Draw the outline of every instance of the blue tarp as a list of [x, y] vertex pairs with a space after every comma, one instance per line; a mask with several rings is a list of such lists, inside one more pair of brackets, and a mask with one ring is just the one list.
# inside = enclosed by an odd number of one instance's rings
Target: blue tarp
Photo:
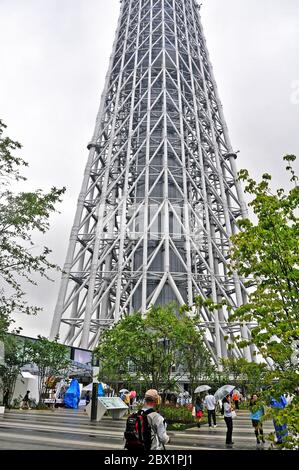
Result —
[[68, 389], [65, 394], [64, 401], [64, 402], [67, 408], [77, 409], [80, 399], [80, 389], [79, 384], [77, 380], [73, 379]]
[[[278, 425], [274, 418], [274, 425], [276, 433], [278, 443], [282, 444], [284, 438], [288, 437], [288, 432], [287, 425], [283, 424], [282, 425]], [[284, 409], [287, 405], [287, 400], [282, 394], [279, 400], [277, 400], [273, 398], [271, 400], [271, 407], [280, 409]]]
[[279, 401], [273, 398], [271, 400], [271, 406], [275, 408], [284, 409], [287, 405], [287, 401], [286, 399], [282, 394]]
[[104, 389], [102, 383], [99, 383], [98, 388], [98, 397], [103, 397], [105, 396]]

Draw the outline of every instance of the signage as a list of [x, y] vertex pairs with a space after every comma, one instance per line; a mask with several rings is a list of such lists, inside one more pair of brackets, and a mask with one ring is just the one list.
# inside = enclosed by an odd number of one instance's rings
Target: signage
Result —
[[107, 410], [120, 409], [126, 409], [128, 408], [121, 398], [117, 397], [101, 397], [100, 399], [99, 397], [99, 401]]
[[[93, 420], [99, 421], [103, 418], [107, 411], [109, 411], [113, 420], [120, 420], [126, 413], [129, 407], [118, 397], [98, 397], [97, 402], [97, 407], [96, 416]], [[86, 406], [86, 411], [89, 417], [91, 417], [91, 412], [92, 404], [91, 402]]]

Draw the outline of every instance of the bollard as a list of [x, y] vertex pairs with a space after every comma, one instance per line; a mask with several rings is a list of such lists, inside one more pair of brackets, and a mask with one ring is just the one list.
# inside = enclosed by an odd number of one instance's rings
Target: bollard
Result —
[[93, 383], [92, 393], [91, 408], [91, 421], [96, 421], [97, 419], [97, 414], [98, 396], [98, 383]]

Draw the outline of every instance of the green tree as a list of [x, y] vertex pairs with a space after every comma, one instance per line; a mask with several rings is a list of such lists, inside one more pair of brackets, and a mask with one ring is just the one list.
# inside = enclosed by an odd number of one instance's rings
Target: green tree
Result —
[[[246, 183], [246, 191], [252, 198], [250, 205], [255, 215], [255, 222], [246, 219], [241, 222], [241, 231], [233, 237], [232, 266], [247, 282], [250, 293], [248, 303], [239, 308], [231, 317], [231, 321], [238, 320], [254, 324], [248, 344], [254, 344], [263, 358], [270, 365], [266, 379], [271, 385], [264, 396], [279, 398], [281, 394], [293, 394], [299, 383], [298, 356], [299, 326], [299, 235], [298, 212], [299, 193], [298, 180], [292, 166], [296, 159], [292, 154], [283, 158], [288, 163], [287, 170], [290, 174], [291, 189], [287, 190], [281, 188], [275, 192], [270, 188], [271, 176], [265, 173], [260, 182], [254, 181], [245, 169], [240, 172], [240, 179]], [[288, 425], [290, 433], [289, 445], [298, 445], [299, 429], [299, 398], [296, 394], [291, 405], [277, 412], [276, 421], [282, 420]], [[242, 341], [238, 343], [241, 347], [247, 343]]]
[[209, 381], [214, 375], [215, 371], [215, 367], [211, 360], [211, 357], [204, 343], [203, 335], [201, 331], [199, 331], [197, 325], [199, 321], [198, 317], [191, 318], [183, 314], [178, 325], [177, 338], [178, 361], [182, 369], [188, 376], [191, 395], [194, 397], [194, 392], [200, 381]]
[[267, 365], [264, 363], [260, 363], [248, 362], [242, 358], [242, 372], [244, 380], [244, 393], [250, 395], [261, 392], [268, 384], [268, 379], [267, 375], [268, 371]]
[[249, 362], [242, 358], [228, 358], [226, 359], [222, 359], [223, 371], [224, 376], [228, 377], [228, 381], [232, 381], [233, 384], [237, 387], [241, 387], [244, 395], [260, 392], [265, 385], [266, 382], [267, 366], [265, 363], [259, 363]]
[[223, 370], [224, 374], [232, 381], [234, 385], [238, 385], [242, 382], [243, 378], [243, 366], [246, 361], [240, 358], [236, 358], [232, 357], [230, 358], [222, 359], [221, 364], [222, 362]]
[[206, 375], [208, 367], [212, 368], [210, 356], [203, 346], [202, 336], [196, 328], [193, 320], [187, 318], [184, 314], [177, 312], [177, 307], [171, 304], [167, 306], [152, 306], [144, 319], [139, 313], [124, 318], [111, 329], [105, 332], [96, 351], [100, 361], [100, 379], [112, 383], [122, 382], [126, 383], [141, 382], [146, 387], [153, 387], [161, 391], [173, 390], [181, 377], [187, 373], [190, 377], [192, 391], [201, 374]]
[[3, 135], [6, 126], [0, 119], [0, 277], [1, 281], [0, 294], [0, 341], [11, 322], [11, 314], [20, 312], [28, 314], [35, 314], [41, 309], [27, 304], [21, 283], [22, 279], [36, 285], [33, 276], [34, 272], [48, 278], [48, 270], [57, 267], [48, 261], [49, 250], [46, 246], [40, 253], [34, 254], [32, 250], [34, 246], [32, 239], [33, 232], [45, 233], [49, 227], [49, 217], [55, 210], [55, 204], [61, 201], [61, 197], [65, 190], [53, 187], [48, 193], [44, 193], [40, 190], [16, 193], [12, 189], [12, 185], [22, 180], [27, 180], [21, 175], [20, 170], [28, 165], [25, 161], [14, 155], [21, 147], [19, 143]]
[[4, 363], [0, 364], [0, 386], [2, 390], [8, 388], [9, 392], [9, 400], [8, 398], [9, 405], [13, 396], [17, 379], [21, 372], [21, 368], [27, 363], [30, 363], [31, 357], [27, 348], [23, 341], [19, 338], [15, 336], [11, 335], [5, 335], [3, 343], [5, 352]]
[[65, 345], [59, 344], [57, 338], [55, 341], [51, 341], [44, 337], [38, 336], [38, 340], [31, 343], [28, 348], [32, 363], [35, 364], [38, 370], [38, 379], [39, 403], [42, 401], [47, 391], [49, 379], [65, 378], [71, 363], [69, 350]]
[[100, 367], [99, 378], [102, 381], [117, 385], [118, 382], [130, 382], [131, 378], [130, 370], [138, 380], [139, 378], [139, 371], [137, 365], [136, 358], [139, 350], [143, 344], [142, 341], [145, 335], [144, 328], [144, 322], [142, 316], [138, 314], [133, 315], [123, 318], [112, 328], [105, 331], [101, 338], [99, 345], [95, 350], [95, 354], [98, 358]]
[[141, 381], [145, 387], [153, 387], [162, 390], [171, 389], [176, 383], [172, 373], [172, 369], [176, 362], [177, 345], [176, 338], [178, 319], [172, 306], [152, 306], [145, 319], [138, 313], [124, 318], [113, 328], [105, 332], [96, 351], [100, 361], [100, 378], [109, 382], [131, 382], [133, 377], [135, 381]]

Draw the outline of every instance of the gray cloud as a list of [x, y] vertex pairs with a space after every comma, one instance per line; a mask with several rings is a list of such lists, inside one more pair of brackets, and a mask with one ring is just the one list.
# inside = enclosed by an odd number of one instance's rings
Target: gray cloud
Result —
[[[53, 185], [67, 187], [67, 194], [60, 208], [61, 214], [53, 216], [50, 232], [44, 237], [35, 238], [37, 245], [46, 244], [53, 248], [52, 260], [63, 266], [72, 223], [87, 157], [86, 145], [91, 137], [113, 42], [119, 10], [119, 1], [113, 0], [0, 0], [0, 115], [8, 125], [9, 135], [21, 141], [24, 146], [22, 154], [31, 166], [26, 172], [30, 186], [46, 189]], [[205, 0], [202, 9], [202, 17], [208, 45], [233, 144], [236, 150], [241, 149], [238, 165], [249, 169], [255, 178], [265, 171], [273, 173], [276, 184], [285, 184], [282, 174], [281, 156], [286, 153], [299, 153], [298, 125], [299, 107], [299, 64], [298, 57], [299, 35], [299, 0]], [[28, 300], [45, 308], [38, 318], [17, 318], [27, 335], [48, 334], [59, 286], [59, 275], [53, 284], [42, 281], [37, 288], [28, 287]]]

